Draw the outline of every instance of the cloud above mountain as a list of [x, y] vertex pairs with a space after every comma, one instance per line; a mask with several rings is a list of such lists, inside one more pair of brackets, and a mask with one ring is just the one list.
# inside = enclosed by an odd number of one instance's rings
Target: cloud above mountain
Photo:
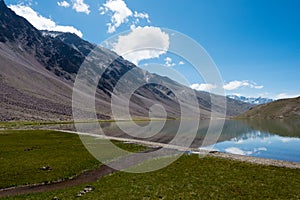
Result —
[[228, 91], [237, 90], [243, 88], [257, 89], [261, 89], [264, 87], [253, 82], [246, 80], [244, 80], [240, 81], [236, 80], [227, 83], [216, 85], [217, 84], [203, 83], [197, 83], [190, 85], [191, 88], [200, 91], [210, 91], [217, 88], [223, 88], [223, 89]]
[[110, 33], [114, 33], [118, 27], [120, 27], [122, 24], [130, 22], [130, 25], [134, 27], [140, 22], [140, 19], [144, 19], [149, 23], [150, 21], [149, 16], [147, 13], [143, 13], [135, 11], [132, 11], [123, 0], [107, 0], [99, 9], [101, 16], [106, 14], [110, 17], [110, 21], [111, 22], [107, 23], [108, 28], [107, 32]]
[[[168, 51], [170, 43], [169, 35], [158, 27], [153, 27], [148, 26], [144, 27], [138, 27], [129, 32], [129, 34], [120, 36], [119, 35], [118, 39], [113, 48], [114, 51], [128, 60], [132, 62], [137, 65], [140, 61], [153, 58], [157, 58], [161, 55], [165, 54]], [[170, 61], [169, 59], [166, 61]]]
[[82, 13], [89, 14], [90, 12], [89, 5], [84, 2], [84, 0], [72, 0], [72, 5], [73, 3], [72, 7], [76, 12], [80, 12]]
[[61, 1], [57, 2], [57, 5], [61, 7], [67, 8], [71, 7], [71, 3], [72, 5], [72, 9], [79, 13], [84, 13], [88, 15], [91, 11], [90, 10], [90, 6], [83, 1], [85, 0], [71, 0], [70, 4], [68, 1]]
[[16, 14], [23, 17], [29, 21], [34, 27], [40, 30], [58, 31], [63, 32], [68, 32], [73, 33], [79, 36], [80, 37], [84, 36], [83, 35], [81, 31], [72, 26], [64, 26], [56, 24], [52, 19], [48, 18], [42, 16], [31, 8], [31, 7], [18, 4], [19, 5], [9, 5], [8, 7], [13, 10]]
[[225, 90], [234, 90], [238, 89], [242, 87], [247, 87], [255, 89], [261, 89], [264, 87], [256, 84], [256, 83], [248, 81], [248, 80], [239, 81], [235, 80], [225, 84], [224, 87]]
[[57, 2], [57, 5], [61, 7], [66, 7], [64, 8], [70, 7], [70, 5], [67, 1], [63, 1], [61, 2]]
[[211, 91], [213, 89], [217, 88], [217, 86], [212, 84], [209, 84], [203, 83], [201, 84], [192, 84], [190, 87], [193, 89], [200, 91]]
[[164, 59], [165, 63], [164, 65], [167, 67], [172, 67], [176, 65], [172, 60], [172, 58], [168, 57], [167, 57]]

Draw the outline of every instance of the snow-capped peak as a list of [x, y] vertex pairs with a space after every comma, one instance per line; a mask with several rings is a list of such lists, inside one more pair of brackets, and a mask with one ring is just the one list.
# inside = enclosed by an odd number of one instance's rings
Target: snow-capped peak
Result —
[[261, 97], [246, 97], [239, 95], [228, 95], [227, 97], [231, 99], [237, 100], [248, 103], [257, 105], [260, 104], [270, 103], [271, 102], [275, 100], [267, 98]]

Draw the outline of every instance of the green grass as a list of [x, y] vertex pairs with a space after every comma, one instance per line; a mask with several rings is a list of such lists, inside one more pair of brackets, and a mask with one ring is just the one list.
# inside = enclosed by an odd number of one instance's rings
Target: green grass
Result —
[[125, 150], [129, 152], [141, 152], [146, 150], [149, 149], [148, 147], [132, 143], [126, 143], [118, 141], [112, 141], [112, 143], [120, 148]]
[[137, 174], [133, 174], [120, 172], [107, 176], [96, 182], [51, 192], [25, 195], [8, 198], [6, 199], [51, 199], [55, 196], [61, 199], [75, 199], [76, 194], [87, 185], [93, 185], [96, 190], [85, 195], [82, 199], [89, 199], [93, 200], [102, 199], [294, 199], [298, 200], [300, 197], [300, 170], [255, 165], [241, 162], [211, 157], [207, 157], [200, 159], [195, 155], [190, 156], [185, 155], [169, 166], [161, 170], [149, 173]]
[[[300, 197], [300, 170], [274, 167], [257, 165], [235, 161], [212, 157], [198, 158], [198, 155], [185, 155], [167, 167], [155, 172], [135, 174], [120, 172], [104, 177], [99, 181], [55, 191], [4, 198], [9, 200], [14, 199], [51, 199], [56, 196], [60, 199], [75, 199], [77, 193], [87, 185], [93, 185], [95, 190], [85, 195], [82, 199], [178, 199], [294, 199], [298, 200]], [[92, 157], [82, 144], [81, 141], [77, 135], [52, 131], [29, 130], [27, 131], [0, 131], [0, 188], [31, 183], [37, 183], [53, 181], [70, 177], [80, 173], [84, 170], [96, 168], [100, 163]], [[118, 146], [129, 151], [135, 152], [147, 149], [139, 145], [122, 143], [114, 141]], [[44, 166], [49, 166], [53, 169], [50, 171], [44, 171], [39, 168]], [[163, 162], [159, 158], [153, 162]]]
[[[54, 181], [68, 178], [80, 173], [84, 170], [94, 168], [99, 165], [99, 162], [92, 157], [87, 150], [85, 150], [78, 136], [74, 134], [69, 134], [52, 131], [31, 131], [0, 131], [0, 188], [19, 185]], [[44, 166], [50, 166], [52, 170], [48, 171], [40, 170]]]
[[[0, 128], [10, 129], [11, 128], [18, 128], [26, 126], [36, 126], [53, 125], [57, 125], [70, 124], [74, 124], [74, 121], [10, 121], [8, 122], [0, 122]], [[148, 118], [136, 118], [138, 117], [132, 119], [135, 122], [147, 122], [151, 120]], [[109, 119], [107, 120], [99, 120], [95, 122], [116, 122], [116, 120]], [[93, 123], [96, 121], [79, 121], [81, 122], [76, 122], [79, 123]], [[152, 119], [152, 120], [156, 121], [160, 121], [165, 119], [156, 118], [158, 119]], [[125, 120], [121, 120], [125, 122], [127, 121]], [[167, 119], [170, 120], [172, 119]], [[127, 120], [130, 121], [132, 120]]]
[[[6, 122], [0, 122], [0, 129], [13, 129], [20, 128], [28, 126], [33, 127], [38, 126], [57, 125], [70, 125], [74, 124], [74, 121], [10, 121]], [[141, 117], [135, 117], [131, 120], [117, 120], [120, 122], [125, 122], [129, 121], [129, 122], [133, 121], [138, 123], [141, 122], [149, 122], [151, 118]], [[105, 122], [116, 122], [116, 120], [112, 119], [102, 119], [104, 120], [90, 121], [79, 121], [75, 123], [91, 123], [100, 122], [98, 123]], [[151, 120], [154, 121], [161, 121], [165, 120], [165, 119], [159, 118], [152, 118]], [[173, 118], [169, 118], [166, 120], [179, 120], [174, 118]]]
[[[4, 131], [0, 131], [0, 188], [4, 188], [13, 186], [38, 183], [50, 182], [69, 178], [79, 174], [86, 170], [93, 169], [99, 166], [100, 164], [84, 147], [79, 137], [74, 134], [51, 131], [34, 130], [20, 131], [15, 131], [8, 130]], [[114, 141], [115, 144], [124, 149], [133, 152], [141, 151], [147, 149], [144, 147], [139, 145], [129, 144], [122, 144], [124, 143]], [[47, 171], [40, 169], [45, 166], [50, 166], [51, 170]], [[96, 140], [98, 145], [103, 140]]]
[[25, 121], [13, 121], [11, 122], [0, 122], [0, 128], [13, 128], [27, 126], [33, 126], [48, 125], [65, 124], [72, 124], [75, 122], [71, 121], [67, 121], [55, 122], [35, 122], [27, 121], [29, 122]]

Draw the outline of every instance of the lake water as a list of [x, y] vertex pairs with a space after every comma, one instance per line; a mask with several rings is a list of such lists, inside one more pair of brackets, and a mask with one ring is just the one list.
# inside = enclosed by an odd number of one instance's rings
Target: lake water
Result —
[[[289, 161], [296, 162], [300, 162], [300, 120], [291, 120], [287, 121], [279, 120], [263, 120], [259, 121], [251, 120], [246, 121], [226, 121], [222, 135], [224, 140], [220, 141], [214, 145], [210, 146], [212, 148], [217, 151], [235, 154], [259, 157], [272, 159]], [[231, 137], [226, 137], [228, 134], [231, 135], [232, 126], [236, 128], [235, 132], [237, 136]]]
[[[222, 132], [216, 144], [212, 145], [214, 150], [234, 154], [281, 160], [296, 162], [300, 162], [300, 120], [250, 120], [246, 121], [236, 120], [226, 120]], [[179, 126], [179, 121], [167, 121], [164, 127], [160, 133], [149, 138], [143, 136], [144, 139], [154, 141], [165, 143], [169, 143], [173, 138]], [[194, 138], [191, 146], [196, 148], [201, 146], [207, 132], [209, 124], [208, 120], [201, 121], [195, 138]], [[128, 135], [117, 129], [115, 123], [110, 123], [103, 125], [104, 129], [108, 134], [116, 135], [120, 137], [129, 137]], [[189, 136], [194, 137], [193, 133], [189, 132], [189, 123], [183, 128], [185, 131], [183, 141], [190, 140]], [[140, 122], [139, 125], [143, 126], [147, 126], [148, 123]], [[135, 132], [134, 127], [131, 131], [129, 127], [129, 132]], [[212, 131], [212, 138], [216, 137]], [[155, 126], [150, 128], [156, 130]], [[140, 137], [132, 137], [137, 139]]]
[[[216, 138], [218, 138], [217, 143], [212, 139], [212, 141], [206, 141], [208, 145], [204, 148], [212, 148], [217, 151], [250, 156], [296, 162], [300, 162], [300, 120], [249, 120], [245, 121], [237, 120], [227, 120], [224, 125], [222, 132], [220, 136], [212, 131], [211, 138]], [[196, 123], [193, 121], [185, 121], [182, 135], [178, 142], [172, 143], [175, 136], [180, 125], [180, 121], [168, 120], [161, 129], [161, 122], [153, 123], [153, 126], [145, 129], [141, 132], [137, 131], [136, 127], [127, 122], [121, 122], [123, 128], [125, 127], [126, 131], [120, 129], [119, 125], [113, 122], [104, 122], [100, 123], [104, 133], [106, 135], [125, 138], [129, 138], [166, 143], [170, 143], [183, 146], [192, 141], [190, 146], [196, 148], [202, 147], [203, 141], [207, 133], [210, 121], [206, 120], [200, 121], [195, 137], [195, 132], [191, 131], [191, 127]], [[75, 130], [74, 125], [55, 125], [39, 127], [34, 128], [50, 128], [71, 130]], [[142, 127], [146, 127], [150, 122], [138, 122], [137, 124]], [[87, 132], [93, 133], [97, 133], [97, 130], [87, 130]], [[87, 124], [83, 124], [83, 126], [90, 126]], [[161, 130], [157, 134], [157, 130]]]

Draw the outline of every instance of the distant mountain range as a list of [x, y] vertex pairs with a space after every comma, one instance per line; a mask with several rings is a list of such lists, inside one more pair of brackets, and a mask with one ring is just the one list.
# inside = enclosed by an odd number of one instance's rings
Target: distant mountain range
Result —
[[[76, 34], [44, 31], [37, 30], [25, 19], [17, 15], [5, 5], [4, 1], [0, 0], [0, 117], [0, 121], [23, 120], [72, 120], [72, 91], [77, 72], [87, 56], [97, 46], [81, 39]], [[193, 112], [196, 106], [200, 108], [202, 118], [209, 118], [212, 112], [211, 95], [207, 92], [193, 91], [193, 90], [166, 77], [156, 75], [143, 70], [109, 50], [98, 46], [97, 51], [91, 62], [95, 61], [99, 64], [111, 63], [105, 70], [97, 86], [96, 97], [96, 111], [99, 119], [111, 119], [112, 115], [111, 106], [111, 98], [114, 93], [114, 88], [122, 76], [130, 71], [129, 77], [123, 89], [126, 91], [136, 86], [141, 85], [130, 98], [130, 114], [134, 117], [149, 117], [150, 107], [156, 104], [163, 105], [167, 113], [167, 118], [189, 117], [181, 115], [181, 105]], [[252, 105], [247, 103], [227, 98], [227, 116], [236, 116], [248, 110]], [[195, 92], [198, 105], [190, 104], [189, 100]], [[215, 115], [217, 115], [224, 110], [216, 103]], [[184, 96], [186, 100], [179, 102], [174, 92]], [[87, 73], [95, 74], [103, 68], [91, 69]], [[223, 97], [216, 95], [212, 95], [217, 101], [221, 101]], [[159, 84], [147, 84], [154, 81]]]
[[298, 98], [283, 99], [277, 100], [273, 102], [256, 106], [252, 108], [238, 117], [242, 118], [265, 119], [279, 119], [294, 118], [299, 119], [300, 117], [300, 97], [296, 97]]
[[228, 95], [227, 97], [231, 99], [238, 100], [243, 102], [248, 103], [255, 105], [263, 104], [272, 102], [273, 101], [275, 100], [267, 98], [260, 97], [254, 98], [256, 97], [247, 97], [235, 95]]

